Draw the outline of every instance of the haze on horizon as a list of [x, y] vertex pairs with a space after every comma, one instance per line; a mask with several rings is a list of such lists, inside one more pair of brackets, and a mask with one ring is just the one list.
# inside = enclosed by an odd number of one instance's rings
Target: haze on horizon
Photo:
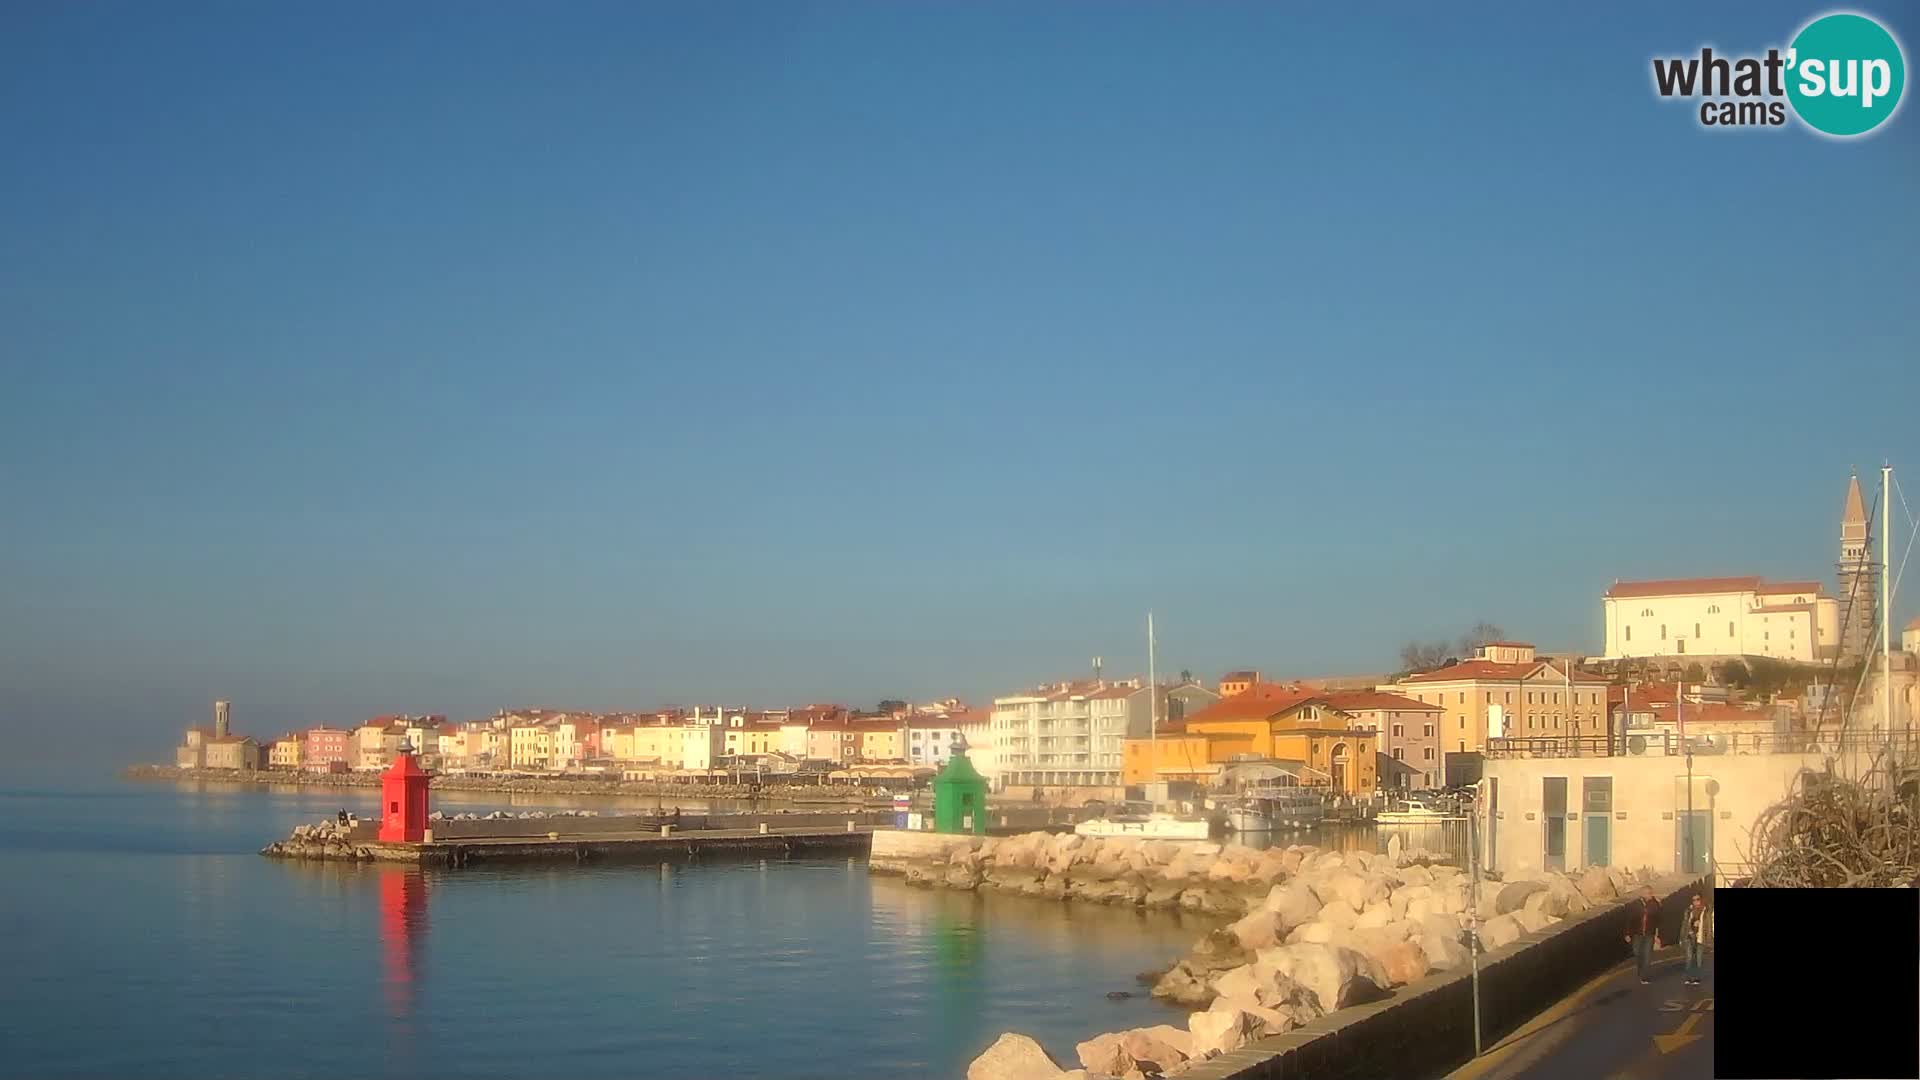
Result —
[[1601, 590], [1615, 578], [1749, 573], [1830, 581], [1848, 467], [1920, 464], [1912, 452], [1916, 134], [1913, 116], [1856, 145], [1785, 131], [1709, 135], [1646, 86], [1654, 53], [1776, 44], [1812, 10], [1775, 3], [1483, 12], [1405, 7], [1388, 33], [1351, 12], [1285, 6], [709, 5], [578, 3], [563, 8], [17, 5], [0, 14], [0, 369], [1, 728], [26, 762], [117, 735], [116, 758], [154, 757], [221, 696], [251, 734], [393, 710], [467, 715], [534, 701], [593, 708], [989, 695], [1081, 672], [1096, 654], [1117, 674], [1145, 668], [1144, 612], [1156, 611], [1164, 671], [1252, 666], [1283, 674], [1386, 671], [1405, 639], [1454, 635], [1482, 618], [1550, 649], [1598, 646]]

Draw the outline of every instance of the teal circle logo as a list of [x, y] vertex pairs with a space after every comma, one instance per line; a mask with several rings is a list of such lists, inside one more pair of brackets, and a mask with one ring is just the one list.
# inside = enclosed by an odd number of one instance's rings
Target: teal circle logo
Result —
[[1896, 39], [1876, 21], [1858, 14], [1839, 13], [1819, 17], [1800, 31], [1791, 44], [1787, 55], [1788, 97], [1798, 117], [1813, 129], [1834, 137], [1851, 137], [1868, 133], [1893, 115], [1899, 105], [1904, 87], [1904, 56]]

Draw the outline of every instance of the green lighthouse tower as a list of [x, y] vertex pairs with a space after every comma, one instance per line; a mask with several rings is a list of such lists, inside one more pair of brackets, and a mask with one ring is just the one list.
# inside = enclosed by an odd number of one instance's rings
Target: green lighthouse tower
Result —
[[934, 778], [934, 823], [936, 832], [950, 834], [971, 833], [983, 836], [985, 832], [986, 781], [975, 769], [967, 757], [964, 737], [956, 735], [948, 762]]

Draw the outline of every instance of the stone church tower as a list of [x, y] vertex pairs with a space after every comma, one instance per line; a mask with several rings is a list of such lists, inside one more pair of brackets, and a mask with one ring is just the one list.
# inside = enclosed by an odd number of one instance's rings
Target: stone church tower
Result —
[[1842, 517], [1840, 559], [1837, 565], [1838, 601], [1841, 615], [1840, 650], [1842, 662], [1857, 659], [1868, 652], [1877, 628], [1880, 567], [1872, 552], [1869, 524], [1857, 474], [1850, 478]]

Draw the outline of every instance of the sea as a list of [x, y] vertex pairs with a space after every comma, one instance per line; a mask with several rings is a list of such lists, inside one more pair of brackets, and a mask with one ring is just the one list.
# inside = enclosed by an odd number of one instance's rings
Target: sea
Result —
[[[1060, 1062], [1074, 1063], [1074, 1044], [1101, 1032], [1165, 1022], [1184, 1024], [1184, 1013], [1148, 998], [1134, 975], [1183, 954], [1214, 919], [908, 887], [896, 879], [870, 876], [861, 858], [704, 859], [694, 862], [431, 869], [291, 862], [260, 857], [260, 847], [342, 808], [368, 814], [373, 792], [99, 779], [61, 785], [0, 787], [0, 1077], [401, 1077], [888, 1078], [961, 1078], [969, 1061], [1009, 1029], [1037, 1037]], [[436, 792], [442, 811], [610, 806], [606, 801]]]

